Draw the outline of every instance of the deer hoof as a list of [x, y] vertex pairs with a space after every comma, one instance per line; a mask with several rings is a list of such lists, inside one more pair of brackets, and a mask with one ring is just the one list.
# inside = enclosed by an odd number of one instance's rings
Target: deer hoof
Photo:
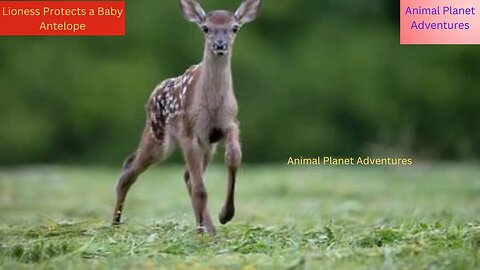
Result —
[[233, 219], [235, 213], [235, 209], [232, 207], [223, 207], [219, 215], [219, 220], [221, 224], [225, 224], [232, 220], [232, 217]]
[[119, 217], [116, 217], [112, 219], [111, 225], [113, 226], [117, 226], [123, 224], [123, 222], [121, 222]]
[[201, 235], [205, 235], [207, 234], [211, 236], [215, 236], [216, 234], [216, 230], [214, 226], [197, 226], [197, 230], [196, 228], [197, 233]]
[[204, 234], [208, 232], [207, 229], [207, 227], [202, 225], [201, 226], [197, 226], [196, 230], [198, 234]]

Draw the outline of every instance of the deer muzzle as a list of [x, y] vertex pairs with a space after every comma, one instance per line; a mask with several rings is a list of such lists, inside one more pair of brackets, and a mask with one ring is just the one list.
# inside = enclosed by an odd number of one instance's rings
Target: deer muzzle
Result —
[[228, 44], [225, 42], [220, 40], [218, 41], [217, 41], [213, 44], [212, 48], [215, 54], [220, 55], [225, 55], [228, 49]]

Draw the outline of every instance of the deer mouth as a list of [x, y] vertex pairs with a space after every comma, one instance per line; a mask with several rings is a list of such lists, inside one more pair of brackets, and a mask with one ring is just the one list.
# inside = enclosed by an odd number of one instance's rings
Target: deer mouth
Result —
[[213, 44], [212, 49], [213, 53], [219, 56], [223, 56], [223, 55], [227, 54], [228, 50], [228, 46], [227, 45], [223, 45]]

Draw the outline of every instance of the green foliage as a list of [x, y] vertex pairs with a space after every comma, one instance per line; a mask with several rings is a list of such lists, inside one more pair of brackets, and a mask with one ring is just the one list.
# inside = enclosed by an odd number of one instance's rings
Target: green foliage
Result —
[[[233, 63], [234, 83], [239, 102], [245, 160], [251, 162], [282, 161], [293, 155], [313, 155], [324, 154], [340, 156], [363, 154], [415, 155], [419, 157], [438, 159], [471, 159], [480, 157], [480, 127], [478, 123], [480, 92], [476, 90], [479, 84], [480, 52], [472, 46], [399, 46], [398, 4], [386, 0], [378, 1], [374, 5], [369, 1], [309, 1], [265, 1], [257, 21], [241, 30], [235, 48]], [[154, 86], [163, 79], [178, 75], [190, 65], [201, 61], [202, 39], [195, 26], [185, 22], [180, 15], [176, 1], [143, 0], [127, 7], [127, 35], [123, 37], [3, 37], [0, 46], [0, 165], [30, 162], [71, 161], [121, 163], [123, 157], [135, 149], [144, 121], [144, 104]], [[209, 10], [220, 7], [234, 10], [240, 1], [203, 0], [202, 4]]]
[[[313, 168], [249, 167], [240, 174], [237, 191], [237, 215], [231, 224], [217, 227], [219, 231], [216, 237], [196, 235], [189, 199], [181, 177], [182, 167], [168, 167], [145, 174], [130, 192], [124, 213], [125, 225], [111, 227], [108, 222], [113, 205], [113, 188], [117, 171], [106, 169], [81, 167], [71, 168], [27, 168], [0, 172], [0, 268], [5, 269], [129, 269], [136, 268], [159, 269], [478, 269], [480, 252], [480, 222], [478, 218], [479, 168], [444, 165], [418, 168], [414, 170], [380, 169]], [[211, 213], [214, 217], [224, 198], [226, 174], [222, 167], [213, 167], [206, 175]], [[271, 189], [279, 185], [287, 187], [288, 193], [279, 194]]]

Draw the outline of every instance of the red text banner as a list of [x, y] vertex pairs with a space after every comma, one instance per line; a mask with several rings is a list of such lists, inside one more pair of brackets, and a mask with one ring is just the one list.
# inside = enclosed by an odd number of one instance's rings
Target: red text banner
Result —
[[0, 36], [118, 36], [125, 35], [125, 19], [126, 13], [124, 1], [0, 1]]

